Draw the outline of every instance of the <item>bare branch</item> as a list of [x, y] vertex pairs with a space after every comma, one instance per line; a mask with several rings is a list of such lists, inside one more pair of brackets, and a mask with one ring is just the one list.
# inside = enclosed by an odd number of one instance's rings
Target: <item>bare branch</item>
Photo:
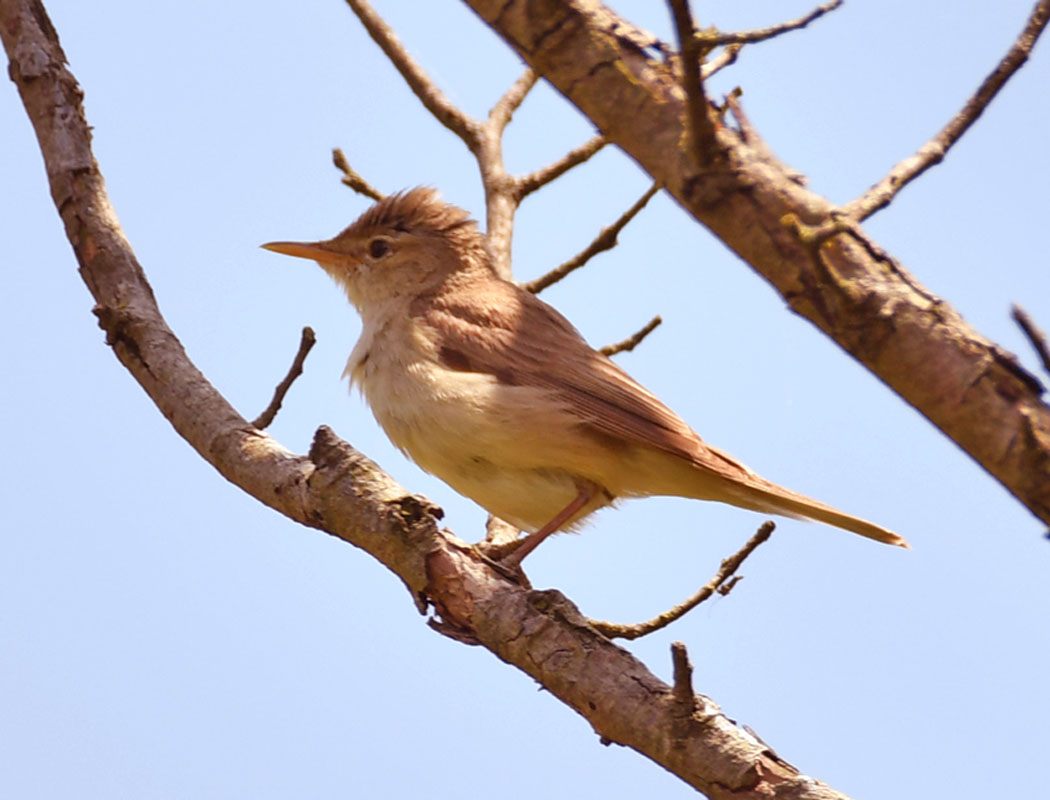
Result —
[[675, 701], [686, 716], [691, 715], [697, 706], [695, 692], [693, 688], [693, 668], [690, 662], [685, 644], [679, 641], [671, 643], [673, 674], [672, 690]]
[[332, 152], [332, 162], [343, 174], [342, 183], [358, 193], [378, 202], [383, 199], [385, 195], [376, 189], [351, 167], [343, 151], [339, 148], [334, 148]]
[[674, 20], [680, 51], [681, 84], [686, 96], [687, 104], [686, 114], [687, 122], [686, 128], [691, 142], [690, 150], [700, 166], [709, 163], [716, 151], [715, 129], [709, 114], [709, 105], [701, 77], [700, 67], [706, 48], [696, 39], [696, 30], [688, 0], [668, 0]]
[[925, 144], [915, 154], [896, 164], [883, 179], [868, 190], [864, 195], [842, 208], [843, 215], [857, 222], [866, 219], [889, 204], [901, 189], [931, 167], [941, 162], [949, 150], [981, 115], [1007, 82], [1026, 62], [1034, 46], [1050, 19], [1050, 0], [1040, 0], [1033, 9], [1023, 30], [996, 68], [988, 75], [960, 112], [934, 137]]
[[502, 133], [514, 114], [538, 80], [538, 74], [528, 67], [523, 74], [507, 91], [493, 107], [490, 111], [488, 117], [488, 124], [498, 133]]
[[1050, 348], [1048, 344], [1046, 335], [1035, 323], [1027, 312], [1019, 304], [1013, 304], [1011, 315], [1033, 347], [1040, 359], [1044, 369], [1050, 374]]
[[545, 167], [515, 179], [514, 193], [518, 201], [553, 181], [571, 169], [587, 161], [607, 144], [607, 140], [601, 133], [576, 148], [570, 151], [557, 161]]
[[583, 266], [595, 255], [613, 248], [617, 243], [618, 234], [644, 207], [660, 188], [659, 184], [654, 183], [613, 225], [603, 229], [595, 239], [582, 251], [575, 256], [544, 275], [523, 284], [523, 288], [532, 293], [537, 294]]
[[277, 386], [270, 404], [264, 410], [252, 423], [257, 430], [263, 430], [271, 424], [279, 410], [287, 393], [296, 379], [302, 374], [305, 360], [308, 354], [316, 342], [315, 333], [311, 327], [307, 326], [303, 328], [298, 351], [285, 377]]
[[346, 0], [369, 34], [396, 68], [416, 96], [438, 121], [458, 136], [473, 153], [479, 146], [478, 123], [463, 112], [450, 101], [408, 52], [390, 27], [366, 0]]
[[701, 67], [701, 81], [709, 79], [723, 69], [736, 62], [739, 54], [743, 47], [740, 43], [726, 46], [718, 56], [703, 63]]
[[623, 624], [592, 620], [591, 625], [608, 638], [616, 638], [635, 639], [663, 628], [677, 620], [709, 598], [729, 580], [753, 551], [770, 538], [776, 525], [771, 521], [765, 521], [740, 550], [723, 561], [712, 579], [687, 600], [646, 622], [634, 624]]
[[738, 32], [700, 31], [695, 34], [696, 40], [706, 49], [723, 45], [740, 45], [761, 42], [789, 32], [804, 28], [817, 19], [834, 10], [842, 5], [843, 0], [831, 0], [822, 4], [807, 14], [797, 19], [758, 29]]
[[658, 315], [652, 318], [646, 325], [628, 338], [616, 343], [605, 346], [600, 348], [600, 352], [605, 355], [610, 357], [619, 353], [632, 351], [636, 347], [651, 333], [662, 323], [662, 318]]

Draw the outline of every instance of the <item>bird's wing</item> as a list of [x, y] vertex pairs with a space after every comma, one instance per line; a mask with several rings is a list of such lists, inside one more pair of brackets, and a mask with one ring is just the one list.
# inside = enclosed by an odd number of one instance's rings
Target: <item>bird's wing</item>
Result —
[[416, 312], [435, 333], [441, 360], [452, 369], [491, 374], [504, 384], [542, 386], [556, 394], [586, 425], [606, 436], [660, 449], [735, 482], [754, 478], [749, 468], [705, 442], [676, 414], [607, 357], [589, 346], [571, 323], [549, 305], [511, 283], [494, 279], [469, 284], [469, 291], [452, 289], [421, 300]]

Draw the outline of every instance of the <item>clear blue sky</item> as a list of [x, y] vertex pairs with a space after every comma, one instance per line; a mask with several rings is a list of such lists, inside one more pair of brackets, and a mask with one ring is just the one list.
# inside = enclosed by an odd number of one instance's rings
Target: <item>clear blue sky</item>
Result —
[[[428, 629], [399, 582], [360, 551], [284, 520], [222, 480], [174, 434], [105, 346], [46, 188], [38, 151], [12, 85], [0, 89], [0, 210], [5, 248], [4, 375], [0, 388], [7, 446], [0, 477], [0, 795], [13, 798], [245, 798], [360, 797], [692, 797], [688, 787], [629, 750], [601, 746], [585, 722], [486, 652], [447, 641]], [[764, 282], [663, 197], [622, 235], [622, 246], [545, 294], [597, 345], [622, 338], [659, 312], [666, 324], [622, 364], [674, 407], [703, 435], [773, 479], [901, 531], [915, 547], [906, 553], [819, 526], [787, 521], [746, 567], [738, 589], [630, 649], [667, 678], [671, 640], [687, 642], [696, 666], [696, 685], [802, 769], [857, 797], [1029, 797], [1050, 740], [1047, 679], [1050, 548], [1037, 521], [945, 438], [784, 304]], [[478, 214], [480, 185], [462, 146], [424, 112], [342, 3], [53, 3], [49, 4], [96, 130], [96, 150], [118, 213], [152, 281], [163, 310], [198, 365], [246, 416], [255, 416], [286, 369], [302, 325], [314, 326], [320, 341], [271, 432], [290, 449], [304, 452], [317, 425], [329, 424], [408, 486], [444, 506], [449, 526], [466, 539], [480, 536], [483, 512], [398, 456], [339, 376], [359, 328], [354, 313], [319, 270], [257, 249], [265, 240], [330, 236], [368, 205], [339, 184], [328, 151], [342, 145], [357, 170], [386, 192], [425, 182]], [[939, 128], [1003, 54], [1028, 15], [1030, 0], [954, 3], [853, 0], [811, 30], [748, 49], [715, 88], [745, 87], [744, 105], [775, 151], [833, 200], [850, 200]], [[1015, 299], [1050, 329], [1050, 278], [1046, 258], [1050, 56], [1046, 42], [955, 152], [868, 226], [879, 241], [986, 336], [1035, 363], [1007, 316]], [[528, 562], [535, 585], [560, 588], [593, 617], [635, 622], [681, 600], [755, 529], [761, 517], [711, 504], [654, 498], [600, 514], [582, 536], [556, 537]], [[525, 204], [516, 233], [515, 274], [532, 278], [575, 252], [646, 189], [646, 176], [612, 149]], [[417, 57], [457, 103], [480, 115], [521, 71], [516, 58], [459, 2], [378, 2]], [[519, 172], [544, 164], [591, 135], [590, 126], [547, 87], [528, 99], [507, 138], [508, 163]], [[731, 28], [772, 22], [808, 10], [808, 2], [697, 3], [699, 21]], [[615, 2], [620, 12], [662, 36], [670, 32], [663, 2]]]

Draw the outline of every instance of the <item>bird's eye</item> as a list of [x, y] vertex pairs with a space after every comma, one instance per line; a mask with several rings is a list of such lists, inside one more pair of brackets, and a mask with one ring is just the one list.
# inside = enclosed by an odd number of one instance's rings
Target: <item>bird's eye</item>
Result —
[[368, 250], [371, 257], [375, 259], [381, 258], [389, 253], [391, 248], [389, 243], [386, 239], [376, 238], [371, 241], [368, 246]]

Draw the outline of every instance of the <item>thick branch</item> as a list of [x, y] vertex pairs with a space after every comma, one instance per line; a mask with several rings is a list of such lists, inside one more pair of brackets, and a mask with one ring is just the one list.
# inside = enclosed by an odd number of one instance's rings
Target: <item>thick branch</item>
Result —
[[533, 677], [555, 696], [583, 715], [603, 738], [635, 748], [714, 799], [764, 799], [776, 794], [801, 800], [830, 800], [840, 795], [774, 759], [764, 745], [727, 719], [712, 701], [697, 695], [695, 715], [683, 718], [674, 702], [671, 687], [654, 677], [641, 662], [594, 631], [571, 603], [556, 592], [532, 592], [510, 583], [437, 528], [440, 509], [401, 488], [377, 466], [322, 427], [307, 456], [296, 456], [247, 423], [196, 369], [160, 313], [146, 278], [121, 230], [90, 147], [91, 134], [81, 106], [82, 93], [71, 73], [44, 8], [37, 0], [0, 0], [0, 32], [15, 81], [40, 144], [53, 197], [113, 351], [183, 438], [233, 484], [297, 522], [331, 533], [367, 551], [401, 578], [422, 610], [432, 603], [447, 630], [456, 630]]
[[635, 28], [606, 7], [588, 0], [464, 0], [538, 72], [582, 111], [602, 131], [676, 198], [682, 206], [783, 294], [792, 309], [812, 322], [948, 435], [1044, 522], [1050, 524], [1050, 412], [1031, 379], [999, 348], [968, 326], [952, 307], [928, 291], [859, 229], [830, 239], [819, 248], [820, 259], [783, 221], [792, 215], [811, 226], [834, 220], [836, 207], [791, 178], [792, 172], [768, 153], [754, 153], [734, 130], [722, 125], [716, 132], [728, 164], [713, 203], [709, 174], [682, 151], [684, 104], [672, 66], [650, 55]]

